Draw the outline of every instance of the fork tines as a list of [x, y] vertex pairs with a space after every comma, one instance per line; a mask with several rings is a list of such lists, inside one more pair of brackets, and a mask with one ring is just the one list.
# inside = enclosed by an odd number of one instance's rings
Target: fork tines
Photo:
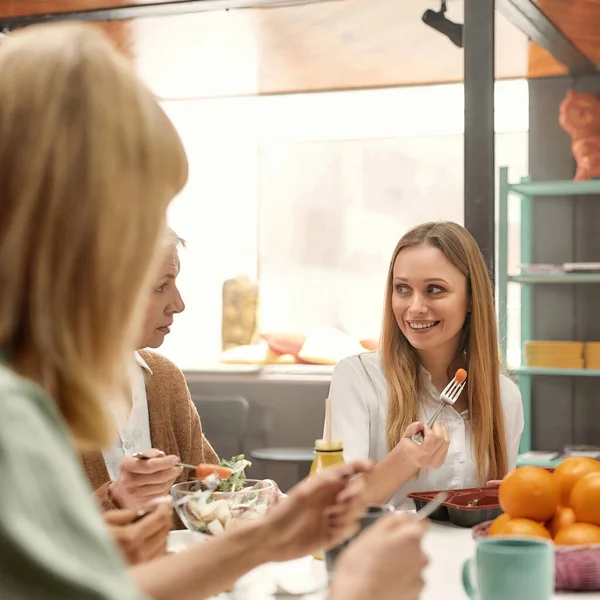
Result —
[[461, 383], [457, 383], [456, 378], [454, 378], [443, 391], [439, 398], [447, 404], [453, 404], [458, 398], [462, 392], [466, 384], [466, 380]]

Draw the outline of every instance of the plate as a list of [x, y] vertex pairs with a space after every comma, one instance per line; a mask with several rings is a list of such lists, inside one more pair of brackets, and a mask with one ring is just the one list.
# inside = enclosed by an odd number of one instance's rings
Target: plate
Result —
[[228, 597], [234, 600], [327, 600], [328, 577], [323, 561], [318, 561], [309, 556], [304, 558], [278, 563], [267, 563], [258, 567], [239, 579]]
[[187, 549], [202, 543], [210, 537], [204, 534], [187, 530], [174, 530], [169, 532], [167, 544], [167, 552], [174, 553]]

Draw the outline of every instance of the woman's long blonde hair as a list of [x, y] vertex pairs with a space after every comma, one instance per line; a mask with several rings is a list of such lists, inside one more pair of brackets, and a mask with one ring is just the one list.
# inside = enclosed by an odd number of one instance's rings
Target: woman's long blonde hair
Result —
[[136, 344], [145, 302], [166, 226], [166, 208], [187, 181], [187, 160], [178, 134], [149, 91], [138, 81], [127, 62], [95, 27], [72, 24], [31, 27], [4, 39], [0, 45], [0, 322], [0, 348], [8, 354], [10, 365], [18, 372], [41, 385], [55, 401], [80, 449], [96, 449], [111, 442], [114, 430], [106, 410], [107, 400], [121, 396], [126, 387], [128, 363]]
[[501, 479], [507, 472], [507, 457], [504, 420], [500, 395], [499, 376], [501, 365], [499, 354], [493, 292], [485, 262], [476, 242], [466, 229], [453, 222], [432, 222], [417, 226], [403, 236], [394, 250], [390, 264], [387, 282], [381, 342], [381, 357], [383, 369], [389, 388], [389, 406], [387, 426], [387, 442], [390, 449], [397, 444], [407, 426], [419, 418], [419, 363], [416, 352], [400, 330], [392, 309], [394, 267], [397, 256], [405, 247], [430, 246], [440, 249], [451, 263], [466, 277], [471, 301], [471, 311], [464, 323], [457, 364], [466, 368], [468, 372], [467, 392], [470, 427], [472, 434], [472, 450], [476, 460], [478, 474], [482, 483], [489, 479]]

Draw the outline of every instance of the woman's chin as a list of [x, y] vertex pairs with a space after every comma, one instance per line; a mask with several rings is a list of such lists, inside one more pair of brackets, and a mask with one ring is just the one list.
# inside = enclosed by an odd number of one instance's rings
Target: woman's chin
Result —
[[439, 347], [439, 343], [434, 340], [414, 339], [408, 338], [410, 345], [417, 350], [424, 351], [433, 349]]
[[410, 345], [416, 349], [421, 350], [430, 349], [439, 346], [441, 342], [439, 332], [431, 330], [426, 332], [420, 333], [409, 331], [403, 332]]

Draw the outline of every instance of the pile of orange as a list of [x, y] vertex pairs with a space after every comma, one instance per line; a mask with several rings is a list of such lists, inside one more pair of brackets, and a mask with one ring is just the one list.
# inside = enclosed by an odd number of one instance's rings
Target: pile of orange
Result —
[[571, 457], [563, 461], [553, 473], [539, 467], [520, 467], [508, 474], [503, 480], [499, 489], [499, 502], [504, 513], [493, 522], [489, 531], [489, 536], [507, 536], [512, 535], [540, 537], [553, 540], [558, 545], [575, 545], [600, 544], [600, 461], [585, 457]]

